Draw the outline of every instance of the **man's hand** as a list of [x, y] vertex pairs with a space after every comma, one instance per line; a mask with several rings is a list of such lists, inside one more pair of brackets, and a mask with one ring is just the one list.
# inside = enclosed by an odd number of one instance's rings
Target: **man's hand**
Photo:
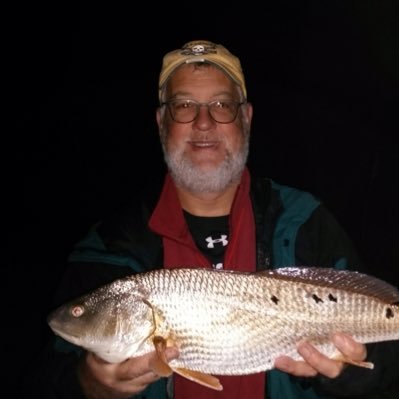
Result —
[[[303, 357], [304, 361], [295, 361], [291, 358], [286, 356], [282, 356], [276, 359], [275, 363], [275, 367], [280, 370], [295, 376], [302, 377], [311, 377], [320, 374], [330, 378], [335, 378], [340, 375], [345, 366], [345, 362], [338, 360], [331, 359], [320, 353], [317, 349], [307, 342], [301, 342], [298, 346], [298, 353]], [[366, 346], [357, 342], [351, 337], [342, 333], [337, 333], [332, 336], [332, 340], [337, 349], [346, 357], [355, 361], [361, 361], [365, 360], [367, 353]]]
[[[87, 353], [85, 357], [81, 362], [78, 374], [81, 385], [87, 398], [92, 399], [125, 399], [144, 390], [147, 386], [161, 378], [151, 370], [150, 364], [156, 354], [157, 353], [153, 352], [143, 356], [132, 358], [120, 363], [114, 364], [106, 362], [96, 356], [92, 353]], [[167, 348], [165, 351], [166, 360], [169, 361], [179, 356], [178, 352], [176, 348]]]

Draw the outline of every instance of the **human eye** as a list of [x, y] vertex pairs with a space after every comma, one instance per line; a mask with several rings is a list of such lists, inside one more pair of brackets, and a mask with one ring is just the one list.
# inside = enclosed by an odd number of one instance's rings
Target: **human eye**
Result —
[[184, 110], [191, 109], [196, 107], [196, 103], [194, 101], [190, 100], [178, 100], [174, 101], [174, 108], [177, 110]]
[[172, 107], [176, 110], [180, 110], [185, 108], [185, 101], [183, 100], [176, 100], [171, 102]]
[[235, 106], [235, 102], [231, 100], [219, 100], [212, 103], [212, 106], [216, 109], [227, 111], [233, 110]]

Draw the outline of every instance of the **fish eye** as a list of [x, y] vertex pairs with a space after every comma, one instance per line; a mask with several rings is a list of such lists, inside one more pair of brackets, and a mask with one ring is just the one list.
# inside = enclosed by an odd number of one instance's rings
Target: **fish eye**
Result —
[[84, 309], [83, 306], [79, 305], [76, 305], [71, 308], [71, 315], [74, 317], [79, 317], [84, 313]]

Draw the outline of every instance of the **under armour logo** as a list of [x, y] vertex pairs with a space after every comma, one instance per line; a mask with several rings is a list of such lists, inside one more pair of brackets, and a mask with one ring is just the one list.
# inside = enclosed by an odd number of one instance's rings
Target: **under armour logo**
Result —
[[221, 235], [220, 238], [214, 239], [210, 236], [205, 239], [208, 242], [207, 247], [208, 248], [214, 248], [214, 244], [218, 243], [222, 243], [223, 246], [225, 246], [228, 244], [227, 235]]

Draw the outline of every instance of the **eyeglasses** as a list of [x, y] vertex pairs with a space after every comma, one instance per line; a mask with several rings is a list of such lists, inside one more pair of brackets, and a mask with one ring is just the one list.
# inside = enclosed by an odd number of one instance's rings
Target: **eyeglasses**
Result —
[[189, 123], [194, 121], [198, 117], [201, 105], [207, 107], [210, 117], [215, 121], [219, 123], [231, 123], [236, 119], [239, 107], [245, 103], [232, 100], [218, 100], [207, 103], [201, 103], [194, 100], [178, 99], [167, 101], [161, 104], [161, 106], [166, 105], [168, 108], [171, 116], [174, 121], [180, 123]]

